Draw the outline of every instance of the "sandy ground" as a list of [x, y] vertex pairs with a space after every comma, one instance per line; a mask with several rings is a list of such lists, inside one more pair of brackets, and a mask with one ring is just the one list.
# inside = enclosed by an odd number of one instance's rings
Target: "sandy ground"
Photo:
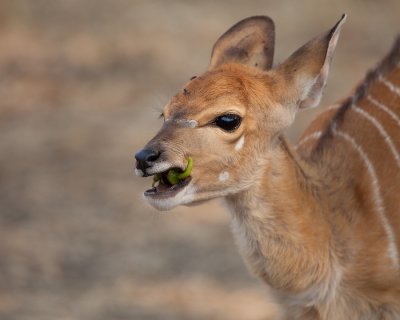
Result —
[[[169, 97], [190, 77], [205, 71], [211, 48], [217, 37], [235, 22], [250, 15], [267, 14], [275, 20], [277, 31], [276, 63], [280, 61], [313, 36], [331, 27], [344, 11], [350, 15], [343, 31], [322, 105], [326, 106], [349, 92], [369, 67], [373, 66], [389, 48], [396, 34], [400, 32], [400, 1], [255, 1], [109, 1], [103, 0], [91, 1], [1, 0], [0, 8], [0, 319], [11, 320], [82, 319], [86, 320], [135, 319], [151, 320], [162, 319], [276, 319], [276, 308], [268, 299], [266, 286], [250, 276], [236, 249], [229, 228], [229, 216], [217, 201], [194, 208], [178, 208], [167, 214], [159, 214], [142, 202], [141, 193], [151, 182], [132, 176], [133, 154], [161, 127], [157, 114]], [[293, 142], [318, 109], [299, 114], [296, 125], [287, 132]]]

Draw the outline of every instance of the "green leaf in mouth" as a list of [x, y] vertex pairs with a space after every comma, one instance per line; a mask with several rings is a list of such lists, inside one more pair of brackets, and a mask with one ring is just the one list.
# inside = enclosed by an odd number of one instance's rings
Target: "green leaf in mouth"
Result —
[[171, 185], [175, 185], [179, 183], [181, 181], [190, 176], [193, 166], [193, 160], [190, 156], [188, 159], [188, 163], [186, 169], [182, 172], [177, 171], [179, 170], [173, 169], [172, 169], [168, 172], [167, 177], [168, 180]]
[[184, 171], [181, 172], [179, 169], [172, 169], [167, 172], [165, 177], [165, 173], [158, 173], [153, 176], [152, 188], [153, 187], [155, 187], [156, 183], [159, 182], [165, 184], [166, 184], [165, 178], [172, 186], [177, 184], [183, 180], [190, 176], [193, 166], [193, 159], [190, 157], [188, 157], [188, 162], [187, 166]]
[[152, 187], [155, 187], [155, 184], [159, 181], [161, 180], [161, 175], [162, 174], [158, 173], [154, 175], [153, 178]]

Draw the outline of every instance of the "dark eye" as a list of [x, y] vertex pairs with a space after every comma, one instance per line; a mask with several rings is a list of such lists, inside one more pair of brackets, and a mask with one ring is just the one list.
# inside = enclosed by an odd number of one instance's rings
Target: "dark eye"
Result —
[[242, 120], [241, 117], [235, 114], [226, 114], [218, 117], [214, 120], [215, 125], [222, 129], [226, 131], [233, 131], [237, 129], [240, 125]]

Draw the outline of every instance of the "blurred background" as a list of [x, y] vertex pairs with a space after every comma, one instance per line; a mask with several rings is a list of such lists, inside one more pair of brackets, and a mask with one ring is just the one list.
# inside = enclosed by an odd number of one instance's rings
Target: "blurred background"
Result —
[[[337, 48], [322, 106], [326, 106], [348, 93], [353, 86], [389, 49], [400, 28], [400, 2], [396, 0], [376, 1], [227, 1], [70, 0], [0, 0], [0, 319], [82, 319], [86, 320], [163, 319], [277, 319], [276, 308], [267, 297], [267, 288], [249, 274], [235, 247], [229, 228], [229, 216], [217, 201], [193, 208], [178, 208], [166, 214], [160, 214], [142, 202], [141, 194], [152, 182], [133, 176], [134, 153], [162, 126], [157, 117], [163, 105], [191, 76], [201, 74], [206, 68], [213, 42], [236, 21], [251, 15], [269, 14], [276, 22], [276, 64], [284, 60], [291, 52], [317, 34], [333, 26], [344, 11], [349, 15]], [[323, 109], [299, 113], [295, 126], [287, 132], [293, 142], [313, 116]]]

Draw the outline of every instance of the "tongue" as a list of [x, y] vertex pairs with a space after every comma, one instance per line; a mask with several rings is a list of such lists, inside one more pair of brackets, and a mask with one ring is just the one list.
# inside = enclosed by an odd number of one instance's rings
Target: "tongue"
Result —
[[169, 187], [162, 183], [159, 183], [156, 187], [157, 192], [162, 192], [166, 191], [170, 189]]

